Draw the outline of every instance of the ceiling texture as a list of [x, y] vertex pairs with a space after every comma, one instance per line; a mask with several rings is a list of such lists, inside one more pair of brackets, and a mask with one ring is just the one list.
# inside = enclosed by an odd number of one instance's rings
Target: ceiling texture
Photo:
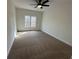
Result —
[[16, 7], [26, 9], [30, 10], [43, 11], [47, 9], [51, 6], [54, 5], [59, 4], [63, 4], [61, 5], [66, 4], [67, 4], [73, 1], [71, 0], [48, 0], [51, 1], [45, 4], [51, 5], [48, 7], [44, 7], [43, 9], [37, 8], [33, 8], [36, 6], [31, 4], [35, 4], [37, 3], [33, 0], [14, 0], [14, 3]]

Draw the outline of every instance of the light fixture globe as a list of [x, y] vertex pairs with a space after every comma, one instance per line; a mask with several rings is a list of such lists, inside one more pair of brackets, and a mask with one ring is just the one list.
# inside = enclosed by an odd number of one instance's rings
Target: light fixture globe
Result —
[[43, 6], [39, 5], [38, 4], [38, 8], [41, 8]]

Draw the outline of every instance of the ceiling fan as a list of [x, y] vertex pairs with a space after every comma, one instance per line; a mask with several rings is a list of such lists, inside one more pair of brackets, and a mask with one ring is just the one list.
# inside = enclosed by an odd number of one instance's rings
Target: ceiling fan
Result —
[[37, 3], [33, 5], [35, 5], [35, 8], [41, 8], [42, 9], [44, 7], [49, 7], [49, 5], [45, 4], [49, 2], [49, 0], [33, 0]]

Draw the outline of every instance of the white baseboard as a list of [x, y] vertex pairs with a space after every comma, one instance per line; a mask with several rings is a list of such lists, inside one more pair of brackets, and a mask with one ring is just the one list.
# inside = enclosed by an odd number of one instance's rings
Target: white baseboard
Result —
[[69, 42], [65, 41], [62, 39], [50, 33], [49, 33], [46, 31], [40, 30], [53, 37], [54, 37], [59, 40], [69, 45], [70, 46], [72, 46]]

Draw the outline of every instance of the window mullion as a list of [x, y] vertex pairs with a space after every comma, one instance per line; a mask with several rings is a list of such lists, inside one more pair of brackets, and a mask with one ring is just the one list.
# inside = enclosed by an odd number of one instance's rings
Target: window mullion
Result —
[[31, 27], [31, 15], [30, 17], [30, 29]]

